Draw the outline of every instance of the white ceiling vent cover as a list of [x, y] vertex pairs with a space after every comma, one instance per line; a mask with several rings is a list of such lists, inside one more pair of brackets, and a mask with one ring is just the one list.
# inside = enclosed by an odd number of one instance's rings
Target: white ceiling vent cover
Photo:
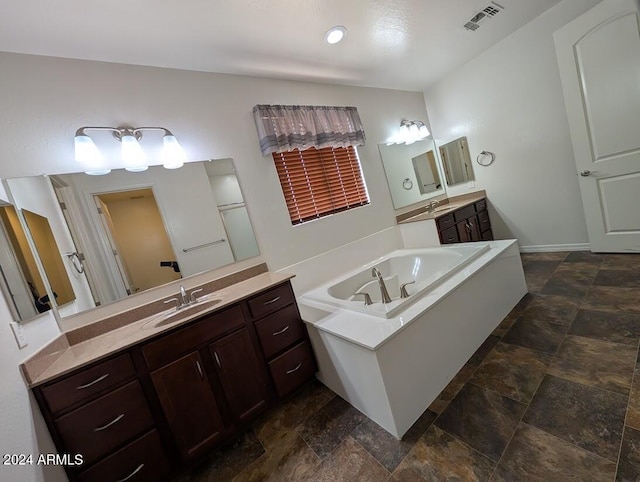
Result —
[[495, 17], [499, 13], [505, 8], [497, 3], [492, 1], [490, 4], [479, 12], [472, 18], [466, 23], [464, 24], [464, 28], [470, 31], [476, 31], [480, 26], [483, 23], [489, 18]]

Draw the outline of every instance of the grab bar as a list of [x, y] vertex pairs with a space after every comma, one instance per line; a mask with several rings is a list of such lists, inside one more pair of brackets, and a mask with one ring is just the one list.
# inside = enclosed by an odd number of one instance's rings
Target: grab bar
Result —
[[196, 246], [189, 248], [184, 248], [182, 251], [186, 253], [195, 250], [213, 245], [214, 245], [226, 242], [226, 239], [222, 238], [222, 239]]

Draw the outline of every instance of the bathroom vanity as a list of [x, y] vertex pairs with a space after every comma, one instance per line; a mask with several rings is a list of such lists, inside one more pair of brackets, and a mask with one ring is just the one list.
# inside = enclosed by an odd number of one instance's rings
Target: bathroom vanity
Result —
[[[29, 381], [53, 439], [60, 454], [82, 455], [83, 464], [65, 467], [72, 481], [144, 481], [167, 480], [230, 438], [258, 415], [313, 377], [316, 371], [316, 361], [289, 282], [290, 276], [265, 273], [207, 295], [207, 309], [198, 310], [176, 321], [169, 318], [147, 318], [68, 347], [56, 355], [42, 372]], [[22, 366], [28, 379], [34, 374]]]
[[440, 244], [448, 244], [481, 241], [490, 241], [494, 239], [484, 191], [443, 199], [434, 206], [422, 207], [397, 217], [397, 222], [402, 225], [407, 225], [413, 223], [427, 224], [431, 231], [435, 230]]

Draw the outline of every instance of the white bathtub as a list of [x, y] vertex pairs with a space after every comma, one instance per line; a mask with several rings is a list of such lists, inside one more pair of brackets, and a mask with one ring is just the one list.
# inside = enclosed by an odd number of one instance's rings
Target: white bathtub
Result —
[[[303, 296], [308, 299], [380, 317], [390, 318], [395, 316], [428, 292], [490, 249], [488, 244], [468, 246], [447, 246], [412, 250], [407, 254], [396, 254], [379, 259], [307, 293]], [[371, 275], [374, 267], [381, 272], [392, 302], [385, 304], [381, 302], [381, 293], [378, 281]], [[405, 287], [410, 297], [402, 299], [400, 295], [401, 284], [415, 282]], [[366, 307], [363, 296], [354, 293], [367, 293], [374, 303]]]

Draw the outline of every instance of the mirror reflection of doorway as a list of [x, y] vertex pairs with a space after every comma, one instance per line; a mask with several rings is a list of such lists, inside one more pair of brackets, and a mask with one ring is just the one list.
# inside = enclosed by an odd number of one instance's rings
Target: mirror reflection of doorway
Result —
[[144, 290], [171, 282], [181, 278], [174, 251], [169, 238], [159, 209], [151, 188], [96, 194], [94, 198], [107, 237], [123, 281], [129, 294]]

